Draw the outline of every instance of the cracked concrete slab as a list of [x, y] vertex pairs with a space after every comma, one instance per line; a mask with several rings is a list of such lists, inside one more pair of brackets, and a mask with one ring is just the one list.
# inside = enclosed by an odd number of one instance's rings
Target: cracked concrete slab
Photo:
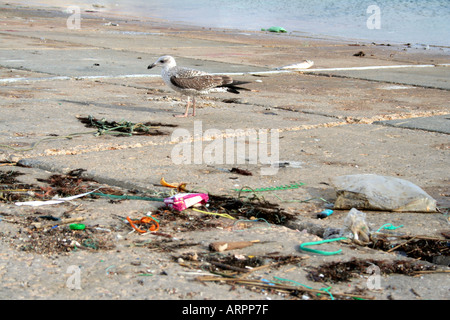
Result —
[[399, 68], [393, 71], [393, 69], [361, 70], [335, 71], [325, 72], [322, 74], [328, 74], [332, 76], [354, 78], [387, 83], [410, 85], [414, 86], [447, 90], [450, 90], [449, 66], [440, 66], [438, 65], [434, 67], [405, 67]]
[[377, 121], [373, 124], [379, 124], [383, 125], [416, 130], [422, 130], [450, 134], [450, 119], [449, 115], [441, 115], [443, 116], [426, 117], [422, 117], [410, 119], [403, 119], [384, 121]]

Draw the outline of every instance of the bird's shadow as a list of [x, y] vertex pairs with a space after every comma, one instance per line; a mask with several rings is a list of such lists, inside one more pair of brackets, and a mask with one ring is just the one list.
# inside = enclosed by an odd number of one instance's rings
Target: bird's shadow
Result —
[[166, 112], [170, 109], [157, 109], [149, 107], [138, 107], [128, 106], [118, 105], [103, 103], [88, 101], [80, 101], [61, 99], [60, 102], [69, 103], [85, 106], [93, 106], [106, 109], [121, 110], [138, 112], [159, 113], [168, 113]]

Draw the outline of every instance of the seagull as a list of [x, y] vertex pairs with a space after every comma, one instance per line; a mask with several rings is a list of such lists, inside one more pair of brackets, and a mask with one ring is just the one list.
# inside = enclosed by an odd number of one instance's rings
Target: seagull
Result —
[[178, 67], [174, 58], [166, 55], [158, 58], [156, 62], [148, 66], [148, 70], [158, 66], [162, 67], [161, 75], [164, 82], [172, 89], [188, 97], [185, 112], [183, 115], [173, 115], [176, 117], [188, 117], [188, 113], [190, 105], [190, 99], [192, 96], [192, 103], [193, 109], [192, 116], [195, 116], [195, 96], [204, 95], [214, 92], [228, 92], [236, 94], [240, 94], [239, 90], [251, 91], [248, 89], [236, 86], [247, 83], [249, 82], [235, 82], [230, 76], [224, 75], [214, 75], [206, 72], [184, 67]]

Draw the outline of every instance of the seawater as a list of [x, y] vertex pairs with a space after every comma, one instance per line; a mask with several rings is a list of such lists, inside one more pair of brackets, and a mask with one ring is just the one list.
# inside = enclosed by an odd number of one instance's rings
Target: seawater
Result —
[[[305, 34], [318, 37], [330, 37], [365, 41], [419, 44], [441, 46], [450, 46], [450, 0], [289, 0], [157, 0], [32, 0], [25, 3], [53, 4], [60, 6], [80, 5], [84, 9], [97, 9], [130, 15], [143, 19], [149, 19], [154, 18], [206, 27], [219, 28], [228, 28], [253, 31], [274, 26], [281, 26], [291, 33]], [[377, 17], [378, 25], [374, 25], [373, 15], [375, 11], [368, 11], [371, 5], [379, 9]]]

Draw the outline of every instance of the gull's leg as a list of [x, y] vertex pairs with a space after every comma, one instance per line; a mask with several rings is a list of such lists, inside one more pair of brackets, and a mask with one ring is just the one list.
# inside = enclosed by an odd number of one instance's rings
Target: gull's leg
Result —
[[195, 116], [195, 102], [196, 104], [195, 96], [193, 96], [193, 111], [192, 116]]
[[187, 102], [185, 112], [183, 115], [174, 115], [174, 117], [186, 117], [188, 116], [188, 112], [190, 104], [190, 98], [188, 95]]

